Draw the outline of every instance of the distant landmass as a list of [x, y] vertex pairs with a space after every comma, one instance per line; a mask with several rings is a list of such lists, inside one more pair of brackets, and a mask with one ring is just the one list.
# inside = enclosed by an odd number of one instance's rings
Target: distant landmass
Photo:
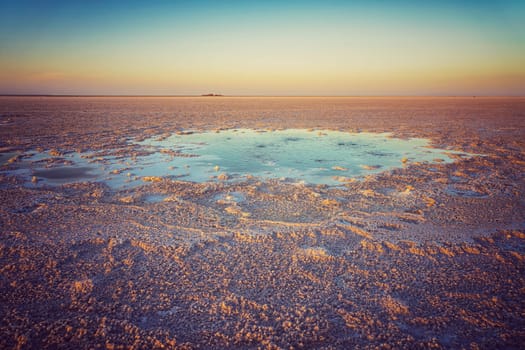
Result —
[[224, 95], [220, 94], [209, 93], [207, 94], [202, 94], [201, 96], [209, 97], [222, 96]]

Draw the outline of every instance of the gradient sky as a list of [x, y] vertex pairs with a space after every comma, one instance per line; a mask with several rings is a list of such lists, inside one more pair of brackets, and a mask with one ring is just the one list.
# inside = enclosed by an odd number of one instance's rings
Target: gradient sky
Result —
[[0, 94], [200, 94], [210, 92], [241, 95], [525, 95], [525, 1], [352, 1], [121, 1], [103, 0], [81, 1], [0, 0]]

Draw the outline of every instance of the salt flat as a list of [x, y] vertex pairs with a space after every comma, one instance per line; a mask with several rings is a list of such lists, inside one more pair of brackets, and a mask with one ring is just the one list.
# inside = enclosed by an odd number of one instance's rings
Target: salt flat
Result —
[[[525, 239], [525, 98], [411, 98], [143, 97], [0, 97], [0, 326], [0, 347], [62, 347], [301, 348], [519, 348], [524, 341]], [[321, 144], [310, 152], [303, 151], [314, 139], [342, 135], [379, 135], [393, 142], [423, 140], [419, 147], [430, 147], [421, 159], [414, 154], [396, 153], [396, 146], [389, 144], [352, 162], [336, 152], [338, 144]], [[227, 150], [240, 150], [239, 157], [259, 146], [268, 152], [256, 172], [250, 157], [218, 159]], [[185, 152], [181, 139], [209, 145], [211, 134], [219, 136], [213, 159], [203, 161], [202, 147]], [[282, 157], [291, 165], [290, 153], [300, 154], [299, 161], [320, 152], [295, 173], [278, 165]], [[284, 133], [290, 146], [275, 146], [275, 140], [254, 141], [256, 136]], [[249, 139], [225, 150], [226, 137], [237, 140], [247, 134]], [[250, 165], [242, 175], [227, 160], [243, 159], [236, 163]], [[392, 151], [392, 163], [379, 163]], [[328, 175], [318, 181], [319, 170]]]

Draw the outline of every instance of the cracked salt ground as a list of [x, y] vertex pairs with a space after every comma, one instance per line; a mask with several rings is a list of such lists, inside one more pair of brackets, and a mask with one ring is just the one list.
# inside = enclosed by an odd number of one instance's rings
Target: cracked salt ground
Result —
[[[2, 310], [0, 317], [0, 348], [148, 348], [378, 349], [523, 349], [523, 293], [525, 282], [524, 121], [525, 99], [463, 98], [371, 98], [219, 98], [83, 98], [1, 97], [5, 112], [13, 116], [13, 124], [0, 128], [0, 153], [14, 152], [13, 161], [0, 167], [0, 291]], [[177, 181], [175, 177], [156, 177], [144, 158], [181, 161], [180, 172], [192, 173], [196, 169], [183, 167], [207, 144], [198, 143], [184, 153], [168, 138], [182, 129], [193, 133], [180, 136], [183, 140], [210, 135], [203, 130], [215, 130], [239, 140], [242, 128], [277, 129], [284, 128], [387, 131], [404, 138], [417, 137], [432, 140], [433, 146], [487, 156], [459, 157], [455, 154], [444, 154], [455, 161], [433, 161], [445, 155], [435, 153], [428, 164], [415, 159], [395, 159], [394, 169], [375, 161], [372, 156], [387, 158], [394, 152], [374, 149], [367, 162], [355, 164], [364, 177], [332, 186], [300, 183], [297, 179], [239, 177], [224, 164], [212, 161], [205, 182]], [[32, 169], [76, 168], [85, 164], [99, 177], [62, 186], [47, 186], [44, 177], [31, 184]], [[326, 153], [313, 161], [342, 177], [354, 169]], [[488, 194], [480, 198], [449, 193], [450, 188]], [[279, 143], [292, 145], [301, 142], [296, 134]], [[267, 144], [258, 141], [257, 150], [275, 154]], [[139, 141], [164, 140], [165, 145], [139, 145]], [[312, 131], [307, 134], [325, 141], [331, 136]], [[107, 176], [117, 185], [120, 180], [125, 187], [108, 187]], [[359, 148], [354, 140], [346, 143], [348, 149]], [[230, 180], [209, 179], [226, 173]]]
[[272, 131], [245, 129], [231, 129], [219, 132], [184, 132], [165, 138], [154, 138], [143, 140], [134, 145], [142, 151], [142, 155], [124, 156], [105, 155], [100, 157], [94, 152], [58, 154], [41, 152], [24, 154], [19, 165], [15, 164], [3, 173], [22, 175], [27, 180], [53, 185], [90, 181], [102, 181], [114, 189], [128, 188], [140, 185], [145, 181], [157, 181], [164, 177], [194, 182], [220, 181], [225, 180], [235, 181], [253, 177], [264, 179], [279, 179], [310, 184], [338, 185], [353, 181], [357, 178], [403, 166], [410, 162], [452, 162], [456, 156], [469, 156], [463, 153], [429, 147], [429, 141], [421, 138], [401, 139], [393, 138], [387, 133], [348, 133], [339, 131], [292, 129]]

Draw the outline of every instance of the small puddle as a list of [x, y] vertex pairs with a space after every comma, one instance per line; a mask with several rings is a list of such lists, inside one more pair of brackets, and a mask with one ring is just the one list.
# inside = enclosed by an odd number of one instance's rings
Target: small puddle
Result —
[[46, 169], [37, 169], [33, 171], [33, 175], [37, 177], [43, 178], [50, 181], [58, 181], [58, 182], [66, 180], [69, 181], [87, 179], [96, 177], [96, 175], [91, 173], [94, 169], [90, 167], [79, 167], [69, 166], [67, 167], [61, 167]]
[[454, 196], [464, 197], [473, 198], [487, 198], [488, 194], [466, 189], [459, 189], [449, 186], [446, 190], [447, 193]]
[[[447, 154], [471, 156], [463, 153], [429, 147], [429, 140], [420, 138], [398, 139], [387, 133], [348, 133], [339, 131], [292, 129], [273, 131], [265, 131], [249, 129], [237, 129], [218, 132], [184, 132], [161, 139], [155, 137], [138, 142], [130, 142], [144, 151], [143, 155], [123, 157], [111, 156], [99, 156], [94, 152], [64, 154], [59, 157], [53, 157], [45, 152], [28, 152], [18, 161], [3, 168], [0, 172], [14, 175], [25, 176], [28, 181], [35, 175], [39, 183], [55, 185], [86, 181], [102, 181], [116, 189], [134, 187], [149, 181], [158, 181], [163, 177], [194, 182], [223, 181], [237, 181], [252, 177], [263, 179], [276, 179], [313, 184], [339, 185], [363, 176], [401, 167], [410, 162], [424, 162], [433, 163], [436, 158], [448, 163], [455, 160]], [[3, 154], [0, 160], [9, 159], [10, 154]]]
[[4, 165], [9, 163], [10, 159], [11, 159], [17, 155], [17, 153], [11, 152], [8, 152], [4, 153], [0, 153], [0, 166]]
[[143, 195], [142, 200], [146, 203], [156, 203], [163, 202], [166, 198], [170, 197], [168, 195], [164, 194], [148, 194], [144, 196]]

